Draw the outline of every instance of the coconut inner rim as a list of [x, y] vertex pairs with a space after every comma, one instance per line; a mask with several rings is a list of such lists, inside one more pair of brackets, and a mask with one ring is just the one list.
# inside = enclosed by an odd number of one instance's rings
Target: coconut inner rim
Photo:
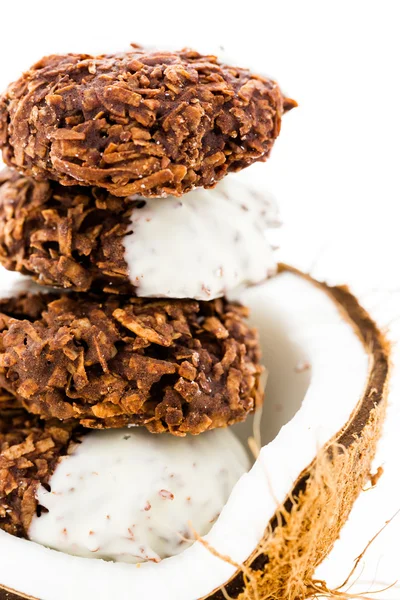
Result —
[[[263, 447], [259, 458], [249, 473], [243, 476], [236, 486], [219, 519], [206, 539], [211, 545], [237, 562], [243, 562], [252, 554], [276, 508], [276, 503], [283, 502], [299, 475], [312, 461], [318, 449], [332, 438], [348, 421], [358, 401], [362, 398], [369, 371], [369, 355], [349, 322], [345, 321], [331, 297], [306, 279], [291, 273], [284, 273], [262, 286], [247, 291], [240, 297], [253, 311], [253, 323], [259, 326], [262, 334], [278, 317], [291, 341], [305, 351], [305, 360], [311, 364], [311, 380], [301, 407], [292, 419], [284, 425], [273, 441]], [[198, 542], [178, 556], [165, 560], [158, 565], [145, 564], [139, 569], [126, 565], [109, 563], [67, 556], [0, 532], [0, 551], [3, 557], [0, 567], [0, 582], [6, 586], [43, 599], [67, 600], [72, 596], [84, 598], [94, 594], [100, 599], [109, 598], [111, 594], [122, 599], [141, 594], [145, 597], [162, 597], [173, 600], [185, 600], [202, 597], [225, 583], [235, 572], [235, 567], [215, 557]], [[268, 364], [270, 371], [276, 369], [288, 372], [287, 362], [273, 358], [279, 355], [274, 349], [279, 342], [271, 338], [267, 343], [264, 337], [263, 346], [270, 349]], [[39, 566], [46, 562], [46, 582]], [[321, 402], [321, 389], [324, 390], [325, 402]], [[268, 403], [274, 405], [271, 396]], [[238, 519], [238, 513], [246, 517]]]

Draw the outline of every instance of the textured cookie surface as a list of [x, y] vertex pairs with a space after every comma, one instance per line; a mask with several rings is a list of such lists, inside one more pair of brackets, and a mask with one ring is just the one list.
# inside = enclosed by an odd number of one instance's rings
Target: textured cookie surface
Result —
[[272, 80], [255, 75], [244, 69], [220, 64], [214, 56], [205, 56], [191, 50], [176, 52], [146, 51], [135, 47], [131, 52], [94, 57], [87, 55], [53, 55], [42, 59], [10, 86], [0, 99], [0, 144], [5, 162], [22, 172], [40, 179], [55, 179], [66, 185], [78, 184], [102, 186], [119, 197], [139, 193], [145, 196], [179, 195], [196, 186], [211, 187], [229, 171], [242, 169], [255, 161], [266, 159], [279, 132], [282, 113], [296, 105], [294, 101], [284, 98], [277, 84]]
[[36, 499], [36, 491], [39, 484], [46, 486], [56, 467], [58, 459], [67, 452], [68, 446], [77, 434], [77, 425], [70, 423], [61, 423], [54, 420], [45, 422], [21, 409], [9, 402], [7, 407], [0, 401], [0, 528], [14, 535], [22, 537], [27, 537], [29, 527], [34, 515], [45, 509], [39, 505]]
[[97, 296], [71, 293], [66, 295], [25, 295], [0, 302], [0, 384], [18, 397], [26, 409], [45, 418], [75, 419], [87, 427], [119, 427], [127, 425], [143, 425], [155, 433], [168, 431], [176, 435], [197, 434], [208, 429], [227, 426], [244, 419], [260, 400], [259, 377], [261, 372], [259, 344], [256, 332], [246, 325], [247, 308], [222, 299], [206, 302], [186, 300], [149, 300], [113, 294]]
[[131, 212], [138, 201], [115, 197], [102, 188], [72, 186], [66, 187], [51, 181], [36, 181], [29, 177], [21, 176], [15, 170], [7, 169], [0, 173], [0, 263], [8, 269], [32, 276], [40, 284], [72, 289], [82, 292], [94, 287], [112, 291], [130, 291], [129, 279], [124, 254], [123, 238], [126, 234]]

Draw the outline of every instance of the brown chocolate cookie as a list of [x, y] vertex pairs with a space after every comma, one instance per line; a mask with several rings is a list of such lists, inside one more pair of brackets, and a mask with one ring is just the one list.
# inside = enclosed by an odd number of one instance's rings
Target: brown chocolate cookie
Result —
[[128, 269], [124, 257], [123, 237], [126, 235], [132, 210], [144, 203], [130, 198], [123, 199], [113, 196], [103, 189], [77, 186], [65, 187], [55, 182], [39, 181], [20, 175], [15, 170], [7, 169], [0, 173], [0, 263], [8, 269], [32, 276], [40, 284], [67, 288], [82, 292], [94, 287], [106, 291], [133, 293], [134, 288], [129, 283]]
[[247, 308], [223, 299], [206, 302], [186, 300], [151, 300], [119, 295], [71, 294], [59, 295], [27, 294], [0, 302], [0, 384], [18, 397], [26, 409], [45, 418], [75, 419], [84, 426], [97, 428], [142, 425], [156, 433], [166, 431], [176, 435], [193, 434], [242, 421], [261, 399], [259, 381], [261, 370], [257, 333], [246, 324]]
[[14, 535], [22, 537], [27, 537], [29, 527], [35, 513], [39, 515], [44, 508], [38, 505], [35, 494], [39, 484], [46, 486], [56, 467], [58, 459], [67, 452], [69, 443], [78, 435], [78, 426], [72, 423], [62, 423], [55, 420], [43, 421], [38, 417], [30, 414], [17, 406], [17, 402], [8, 402], [7, 408], [0, 400], [0, 528]]
[[296, 105], [294, 101], [285, 99], [275, 81], [252, 74], [247, 70], [220, 64], [214, 56], [204, 56], [192, 50], [176, 52], [148, 51], [135, 47], [130, 52], [96, 57], [85, 55], [53, 55], [42, 59], [10, 86], [0, 99], [0, 144], [5, 162], [21, 171], [38, 179], [54, 179], [65, 185], [93, 185], [104, 187], [118, 197], [139, 193], [145, 196], [179, 195], [196, 186], [211, 187], [229, 171], [237, 171], [257, 161], [266, 159], [279, 132], [282, 113]]

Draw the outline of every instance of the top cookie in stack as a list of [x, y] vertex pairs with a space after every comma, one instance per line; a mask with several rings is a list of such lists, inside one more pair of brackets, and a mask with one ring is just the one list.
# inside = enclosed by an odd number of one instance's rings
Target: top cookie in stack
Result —
[[220, 64], [214, 56], [204, 56], [188, 50], [176, 53], [164, 52], [149, 52], [136, 48], [133, 52], [95, 57], [83, 55], [50, 56], [40, 61], [8, 88], [0, 103], [0, 141], [5, 162], [25, 174], [40, 179], [51, 179], [66, 185], [93, 185], [104, 188], [114, 195], [125, 197], [134, 194], [145, 196], [179, 195], [199, 186], [212, 187], [229, 171], [238, 170], [267, 157], [279, 132], [282, 113], [295, 105], [293, 101], [285, 99], [275, 81], [253, 75], [247, 70]]
[[72, 290], [79, 294], [24, 297], [2, 303], [0, 370], [3, 387], [16, 396], [28, 410], [45, 418], [76, 419], [86, 427], [116, 427], [138, 423], [155, 432], [197, 433], [243, 420], [260, 399], [260, 355], [256, 332], [245, 323], [246, 309], [223, 298], [274, 273], [275, 263], [265, 230], [275, 222], [275, 207], [270, 197], [238, 182], [233, 175], [218, 183], [225, 175], [267, 158], [280, 129], [281, 116], [296, 103], [284, 97], [275, 81], [218, 62], [216, 58], [188, 50], [175, 53], [143, 50], [134, 46], [132, 52], [95, 57], [84, 55], [49, 56], [41, 60], [9, 87], [0, 100], [0, 146], [9, 169], [0, 175], [0, 261], [6, 268], [30, 275], [40, 284]]

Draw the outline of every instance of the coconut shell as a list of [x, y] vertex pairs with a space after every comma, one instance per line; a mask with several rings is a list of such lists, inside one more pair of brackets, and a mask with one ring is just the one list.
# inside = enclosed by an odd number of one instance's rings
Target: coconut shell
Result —
[[[363, 396], [359, 401], [347, 423], [318, 454], [312, 463], [300, 475], [290, 494], [279, 508], [268, 525], [263, 539], [247, 561], [223, 587], [200, 599], [224, 600], [228, 597], [233, 599], [294, 600], [313, 595], [312, 580], [315, 569], [330, 552], [352, 508], [368, 477], [385, 416], [390, 360], [390, 349], [388, 343], [373, 321], [346, 287], [330, 287], [324, 284], [313, 282], [329, 295], [341, 310], [343, 316], [353, 327], [370, 358], [370, 369]], [[16, 600], [27, 597], [3, 588], [0, 592], [0, 600]], [[281, 270], [289, 270], [302, 277], [306, 276], [286, 266], [280, 266]]]
[[23, 595], [19, 595], [11, 591], [4, 588], [0, 589], [0, 599], [3, 600], [19, 600], [21, 599], [36, 600], [31, 597]]
[[[293, 600], [306, 597], [312, 588], [312, 579], [316, 568], [330, 552], [352, 508], [368, 477], [385, 416], [390, 362], [389, 358], [390, 350], [388, 343], [373, 321], [346, 287], [331, 287], [314, 281], [339, 305], [344, 318], [351, 323], [370, 357], [370, 371], [364, 394], [348, 423], [319, 454], [306, 471], [300, 475], [292, 491], [269, 524], [263, 540], [246, 563], [225, 586], [226, 593], [220, 589], [205, 597], [211, 600], [226, 600], [226, 594], [233, 599], [248, 600], [259, 597], [267, 600]], [[289, 267], [281, 265], [280, 270], [289, 270], [299, 275], [304, 275]]]

